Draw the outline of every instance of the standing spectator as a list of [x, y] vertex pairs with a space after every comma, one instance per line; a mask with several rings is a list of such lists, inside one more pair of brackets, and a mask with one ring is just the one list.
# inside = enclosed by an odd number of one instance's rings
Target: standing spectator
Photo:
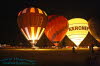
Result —
[[75, 47], [73, 45], [72, 52], [73, 53], [75, 53]]

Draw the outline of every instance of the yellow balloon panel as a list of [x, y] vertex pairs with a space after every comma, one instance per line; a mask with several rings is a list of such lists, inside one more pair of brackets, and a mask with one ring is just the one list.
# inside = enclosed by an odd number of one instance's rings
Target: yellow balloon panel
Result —
[[88, 23], [85, 19], [79, 18], [73, 18], [75, 19], [71, 19], [67, 22], [69, 23], [69, 28], [67, 33], [66, 34], [69, 38], [70, 40], [74, 42], [78, 47], [79, 45], [84, 39], [87, 35], [88, 33]]

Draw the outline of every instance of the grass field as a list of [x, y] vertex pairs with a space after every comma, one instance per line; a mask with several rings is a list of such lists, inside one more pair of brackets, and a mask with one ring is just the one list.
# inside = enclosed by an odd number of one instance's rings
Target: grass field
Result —
[[[94, 54], [91, 54], [89, 50], [90, 49], [78, 49], [77, 48], [76, 53], [72, 53], [72, 50], [70, 49], [41, 49], [37, 50], [31, 49], [0, 49], [0, 60], [7, 58], [15, 58], [24, 59], [31, 60], [35, 60], [35, 64], [30, 64], [30, 65], [35, 66], [100, 66], [100, 51], [95, 50]], [[29, 65], [25, 65], [28, 66], [29, 66]], [[18, 65], [17, 63], [16, 65]], [[23, 65], [22, 63], [21, 65]]]

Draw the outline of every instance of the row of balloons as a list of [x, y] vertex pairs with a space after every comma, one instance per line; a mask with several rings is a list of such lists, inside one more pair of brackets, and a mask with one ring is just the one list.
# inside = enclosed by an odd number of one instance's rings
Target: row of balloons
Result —
[[[18, 25], [21, 31], [28, 41], [30, 41], [30, 42], [32, 45], [34, 47], [38, 40], [39, 40], [43, 33], [45, 33], [45, 34], [50, 41], [53, 42], [54, 45], [57, 46], [58, 46], [59, 42], [63, 39], [66, 34], [69, 38], [71, 40], [78, 46], [79, 46], [79, 45], [84, 39], [87, 36], [88, 32], [89, 31], [91, 31], [90, 32], [94, 37], [96, 40], [100, 42], [100, 32], [97, 31], [99, 31], [98, 26], [99, 20], [97, 20], [94, 18], [93, 18], [88, 21], [84, 20], [86, 19], [80, 18], [75, 18], [68, 20], [63, 16], [52, 15], [48, 16], [47, 16], [46, 12], [38, 8], [30, 7], [31, 8], [26, 8], [23, 10], [19, 12], [17, 21], [18, 23]], [[89, 25], [89, 29], [88, 28]]]

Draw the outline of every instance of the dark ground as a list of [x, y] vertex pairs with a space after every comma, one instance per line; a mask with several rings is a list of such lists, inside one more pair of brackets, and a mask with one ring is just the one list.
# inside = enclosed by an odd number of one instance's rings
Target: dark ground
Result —
[[[100, 66], [100, 51], [96, 51], [94, 52], [96, 53], [92, 54], [87, 50], [77, 50], [76, 53], [72, 53], [72, 51], [70, 50], [61, 50], [57, 51], [59, 50], [53, 51], [51, 51], [47, 50], [49, 51], [34, 50], [4, 50], [0, 49], [0, 61], [1, 59], [10, 58], [17, 58], [31, 60], [35, 60], [36, 62], [36, 64], [32, 64], [32, 66]], [[28, 65], [24, 65], [26, 66], [30, 66], [29, 63]], [[21, 65], [23, 65], [22, 63]]]

